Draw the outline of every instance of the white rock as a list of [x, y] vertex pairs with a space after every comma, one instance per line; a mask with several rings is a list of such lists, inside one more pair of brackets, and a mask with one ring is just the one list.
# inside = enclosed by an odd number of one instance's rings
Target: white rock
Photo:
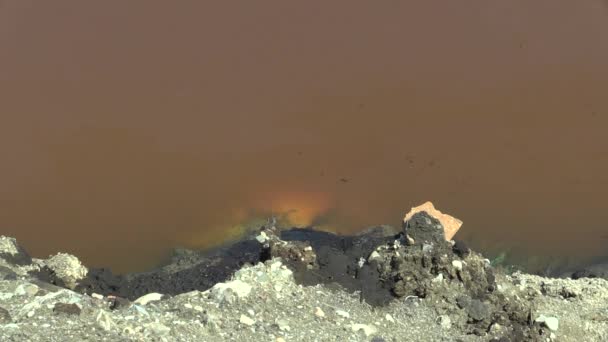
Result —
[[215, 285], [209, 290], [211, 294], [216, 300], [221, 302], [225, 300], [231, 302], [231, 297], [235, 296], [240, 299], [247, 297], [251, 292], [252, 286], [242, 281], [237, 279], [226, 283], [219, 283]]
[[368, 258], [368, 262], [370, 262], [374, 260], [378, 260], [381, 259], [381, 255], [376, 251], [373, 251]]
[[352, 323], [351, 328], [354, 332], [359, 332], [357, 331], [363, 330], [366, 336], [369, 336], [377, 332], [377, 331], [376, 327], [370, 325], [362, 324], [353, 324]]
[[385, 317], [386, 320], [392, 323], [396, 322], [395, 321], [393, 317], [391, 317], [393, 316], [387, 313]]
[[2, 235], [1, 237], [0, 235], [0, 253], [14, 255], [19, 253], [16, 239], [11, 237], [7, 237]]
[[394, 240], [393, 247], [395, 250], [399, 248], [401, 246], [401, 242], [398, 240]]
[[441, 273], [438, 275], [434, 278], [433, 278], [432, 282], [435, 283], [441, 283], [444, 279], [444, 278], [442, 273]]
[[39, 287], [34, 284], [28, 284], [30, 283], [26, 284], [20, 284], [15, 290], [15, 294], [19, 296], [23, 296], [26, 295], [31, 296], [35, 295], [38, 291]]
[[54, 271], [57, 276], [65, 283], [68, 288], [73, 289], [76, 287], [78, 281], [86, 277], [88, 270], [85, 266], [83, 266], [78, 258], [72, 255], [65, 253], [58, 253], [44, 261], [45, 265]]
[[253, 319], [245, 315], [241, 315], [239, 321], [242, 324], [244, 324], [248, 326], [251, 326], [256, 323], [255, 322]]
[[463, 266], [463, 263], [459, 260], [453, 260], [452, 263], [453, 267], [457, 269], [458, 270], [462, 270]]
[[264, 243], [268, 240], [268, 237], [266, 233], [262, 231], [257, 237], [256, 235], [256, 240], [261, 243], [263, 244]]
[[363, 257], [361, 257], [358, 262], [358, 267], [361, 268], [364, 266], [366, 261], [365, 260]]
[[490, 327], [490, 328], [489, 332], [493, 334], [500, 334], [504, 332], [505, 330], [504, 326], [503, 326], [498, 323], [493, 323]]
[[552, 331], [557, 331], [559, 327], [559, 322], [557, 318], [556, 317], [541, 315], [536, 319], [536, 322], [540, 323], [551, 330]]
[[276, 323], [281, 331], [290, 331], [291, 329], [289, 325], [288, 326], [288, 321], [284, 320], [277, 320]]
[[93, 293], [92, 292], [91, 297], [94, 298], [102, 300], [105, 297], [102, 295], [97, 293]]
[[316, 307], [315, 314], [316, 316], [321, 318], [325, 317], [325, 313], [323, 311], [320, 307]]
[[337, 315], [348, 319], [349, 317], [350, 319], [350, 314], [348, 312], [341, 310], [336, 310], [336, 313]]
[[12, 298], [15, 294], [13, 293], [0, 293], [0, 300], [7, 300]]
[[312, 251], [313, 250], [311, 246], [308, 246], [304, 248], [304, 251]]
[[149, 293], [145, 295], [138, 298], [132, 303], [137, 304], [144, 306], [151, 302], [156, 301], [158, 301], [162, 299], [164, 295], [160, 293]]
[[164, 335], [168, 334], [171, 330], [171, 328], [161, 323], [153, 322], [146, 325], [146, 328], [151, 331], [158, 335]]
[[445, 315], [442, 315], [440, 316], [438, 321], [440, 326], [444, 329], [449, 329], [451, 326], [451, 320], [449, 316]]
[[112, 319], [108, 313], [102, 310], [100, 310], [96, 318], [96, 321], [99, 326], [104, 330], [108, 331], [115, 327], [117, 325], [116, 324]]

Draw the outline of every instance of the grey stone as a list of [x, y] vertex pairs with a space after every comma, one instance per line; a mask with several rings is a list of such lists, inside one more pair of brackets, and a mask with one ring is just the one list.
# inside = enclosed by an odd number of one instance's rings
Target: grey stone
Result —
[[8, 310], [2, 307], [0, 307], [0, 324], [7, 324], [11, 322], [12, 320], [12, 318]]
[[535, 321], [548, 328], [552, 331], [557, 331], [559, 327], [559, 320], [555, 317], [550, 316], [540, 315]]
[[54, 306], [53, 311], [54, 313], [59, 314], [76, 315], [80, 315], [81, 311], [81, 309], [78, 305], [74, 303], [70, 304], [66, 303], [56, 303]]

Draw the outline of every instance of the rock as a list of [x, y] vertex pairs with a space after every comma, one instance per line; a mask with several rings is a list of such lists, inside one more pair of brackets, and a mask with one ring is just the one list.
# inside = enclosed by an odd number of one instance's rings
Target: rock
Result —
[[153, 333], [160, 336], [169, 334], [171, 330], [171, 328], [161, 323], [156, 322], [152, 322], [145, 325], [146, 329], [150, 330]]
[[149, 293], [136, 299], [133, 303], [136, 304], [144, 306], [151, 302], [155, 301], [159, 301], [164, 298], [164, 295], [160, 293]]
[[471, 251], [462, 240], [457, 240], [452, 247], [452, 251], [461, 258], [465, 258], [470, 255]]
[[355, 332], [363, 331], [366, 337], [376, 333], [378, 331], [377, 330], [374, 326], [370, 325], [362, 324], [352, 324], [351, 327], [354, 333]]
[[257, 237], [256, 235], [256, 240], [261, 243], [263, 244], [269, 240], [268, 236], [263, 230]]
[[280, 240], [274, 235], [269, 242], [269, 258], [279, 258], [287, 263], [295, 263], [303, 265], [310, 268], [314, 268], [316, 265], [316, 259], [317, 257], [314, 251], [308, 242], [296, 241], [290, 241], [288, 242]]
[[445, 240], [448, 241], [452, 239], [462, 225], [462, 221], [451, 216], [446, 214], [444, 214], [437, 210], [431, 202], [428, 201], [423, 204], [417, 207], [413, 207], [410, 211], [404, 218], [403, 222], [406, 223], [417, 213], [422, 212], [427, 212], [431, 216], [438, 220], [443, 227]]
[[393, 323], [395, 323], [395, 321], [393, 317], [391, 317], [393, 316], [387, 313], [385, 316], [385, 319], [390, 322]]
[[447, 243], [444, 236], [444, 231], [440, 222], [426, 212], [422, 211], [423, 212], [417, 212], [406, 221], [404, 221], [404, 233], [415, 241], [415, 244], [422, 246], [425, 244], [445, 244]]
[[283, 319], [280, 319], [276, 321], [277, 327], [278, 325], [279, 330], [284, 331], [290, 331], [291, 329], [289, 325], [288, 326], [288, 321]]
[[320, 307], [316, 307], [315, 311], [315, 315], [320, 318], [324, 318], [325, 317], [325, 313], [324, 312]]
[[16, 239], [11, 237], [7, 237], [2, 235], [0, 238], [0, 259], [3, 259], [10, 264], [17, 265], [28, 265], [32, 263], [32, 259], [30, 255], [20, 246], [18, 244]]
[[92, 293], [91, 296], [91, 297], [96, 299], [103, 300], [104, 298], [104, 296], [100, 294], [96, 293]]
[[2, 307], [0, 307], [0, 324], [7, 324], [13, 321], [10, 314], [8, 310]]
[[219, 302], [225, 301], [229, 303], [233, 303], [237, 299], [241, 299], [247, 297], [250, 293], [252, 289], [252, 286], [242, 281], [237, 279], [226, 283], [219, 283], [213, 286], [209, 291], [212, 297]]
[[29, 296], [33, 296], [37, 294], [39, 290], [39, 287], [35, 285], [30, 283], [25, 283], [27, 284], [20, 284], [15, 290], [15, 295], [21, 296], [25, 296], [25, 295]]
[[381, 255], [376, 251], [373, 251], [368, 258], [368, 262], [370, 262], [374, 260], [378, 260], [381, 259]]
[[433, 278], [432, 282], [435, 283], [439, 283], [443, 282], [444, 278], [443, 273], [438, 274], [435, 278]]
[[245, 315], [241, 314], [239, 321], [240, 323], [249, 326], [251, 326], [256, 323], [255, 322], [253, 319]]
[[115, 310], [123, 308], [128, 307], [132, 304], [131, 303], [128, 299], [116, 296], [111, 295], [106, 297], [109, 303], [109, 307], [111, 310]]
[[65, 253], [58, 253], [44, 261], [44, 265], [48, 267], [62, 280], [66, 287], [74, 290], [79, 281], [87, 276], [88, 270], [85, 266], [83, 266], [78, 258], [72, 255]]
[[424, 253], [428, 253], [432, 252], [433, 248], [433, 245], [429, 244], [423, 244], [422, 248], [422, 252]]
[[451, 320], [449, 316], [445, 315], [440, 315], [438, 321], [439, 325], [444, 329], [449, 329], [451, 326]]
[[103, 330], [108, 331], [113, 330], [111, 329], [115, 328], [116, 324], [110, 316], [106, 311], [100, 310], [97, 316], [96, 317], [96, 322]]
[[456, 269], [460, 271], [461, 270], [463, 269], [463, 265], [462, 261], [458, 260], [453, 260], [452, 262], [452, 266]]
[[59, 302], [55, 304], [53, 308], [53, 312], [56, 314], [79, 315], [80, 315], [81, 311], [81, 309], [78, 305], [74, 303], [70, 304], [66, 303], [61, 303]]
[[462, 296], [457, 299], [457, 303], [459, 307], [465, 309], [468, 315], [473, 321], [477, 322], [485, 320], [489, 318], [491, 314], [491, 309], [489, 305], [477, 299], [471, 299], [466, 296]]
[[490, 326], [489, 331], [490, 333], [496, 335], [501, 335], [505, 333], [506, 331], [505, 327], [502, 325], [498, 323], [494, 323]]
[[550, 316], [540, 315], [535, 321], [548, 328], [552, 331], [557, 331], [559, 327], [559, 322], [557, 318], [555, 317]]
[[16, 280], [17, 278], [17, 273], [10, 268], [9, 267], [1, 266], [0, 264], [0, 280]]
[[347, 319], [350, 318], [350, 314], [348, 312], [341, 310], [336, 310], [336, 313], [337, 315]]

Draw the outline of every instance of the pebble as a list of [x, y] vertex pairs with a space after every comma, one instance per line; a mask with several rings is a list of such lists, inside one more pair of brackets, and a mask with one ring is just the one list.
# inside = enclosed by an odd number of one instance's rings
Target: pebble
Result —
[[444, 329], [449, 329], [451, 326], [451, 320], [449, 316], [445, 315], [441, 315], [440, 317], [439, 315], [439, 325]]
[[160, 293], [149, 293], [145, 295], [138, 298], [133, 303], [138, 304], [144, 306], [151, 302], [156, 301], [158, 301], [162, 299], [164, 295]]
[[286, 341], [285, 339], [281, 337], [277, 337], [276, 342], [286, 342]]
[[552, 331], [557, 331], [559, 326], [559, 322], [557, 318], [555, 317], [540, 315], [536, 320], [536, 322], [540, 323], [544, 326], [548, 328]]
[[453, 260], [452, 262], [452, 266], [458, 270], [462, 270], [463, 266], [463, 263], [459, 260]]
[[93, 298], [103, 300], [104, 296], [103, 298], [103, 295], [96, 293], [92, 293], [91, 296]]
[[368, 262], [371, 262], [373, 260], [381, 259], [381, 255], [376, 251], [373, 251], [368, 258]]
[[323, 311], [320, 307], [316, 307], [315, 314], [316, 316], [321, 318], [325, 317], [325, 313]]
[[216, 300], [221, 302], [224, 301], [231, 303], [237, 298], [241, 299], [247, 297], [251, 293], [252, 287], [248, 284], [240, 280], [235, 280], [225, 283], [219, 283], [213, 286], [210, 291], [212, 295]]
[[361, 331], [362, 330], [366, 336], [369, 336], [377, 332], [377, 329], [373, 326], [368, 325], [364, 324], [352, 324], [351, 327], [351, 329], [355, 332]]
[[279, 329], [279, 330], [284, 331], [289, 331], [291, 330], [290, 326], [289, 326], [287, 321], [285, 320], [279, 319], [281, 320], [277, 320], [276, 323]]
[[111, 328], [116, 325], [108, 313], [104, 311], [99, 311], [99, 312], [96, 318], [96, 321], [101, 328], [107, 331], [111, 329]]
[[38, 291], [39, 287], [33, 284], [20, 284], [15, 290], [15, 294], [21, 296], [22, 296], [26, 295], [31, 296], [35, 295]]
[[147, 325], [147, 328], [153, 332], [158, 335], [164, 335], [168, 334], [171, 330], [171, 328], [164, 325], [164, 324], [154, 322]]
[[255, 322], [253, 319], [245, 315], [241, 315], [239, 321], [240, 323], [249, 326], [251, 326], [256, 323]]
[[387, 313], [385, 317], [386, 320], [392, 323], [396, 322], [395, 321], [393, 317], [391, 317], [393, 316]]
[[263, 244], [264, 243], [268, 240], [268, 236], [265, 232], [261, 232], [257, 237], [256, 235], [256, 239], [258, 242]]
[[336, 310], [336, 313], [337, 315], [348, 319], [349, 317], [350, 319], [350, 314], [348, 312], [341, 310]]
[[11, 322], [12, 320], [11, 316], [8, 310], [2, 307], [0, 307], [0, 324], [5, 324]]
[[443, 273], [441, 273], [438, 275], [434, 278], [433, 278], [432, 282], [435, 283], [441, 283], [443, 281], [444, 277], [443, 278]]

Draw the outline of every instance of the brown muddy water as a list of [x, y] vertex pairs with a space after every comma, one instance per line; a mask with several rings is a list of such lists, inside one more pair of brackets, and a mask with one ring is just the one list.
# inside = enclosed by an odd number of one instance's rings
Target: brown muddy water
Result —
[[376, 3], [352, 1], [289, 3], [283, 1], [206, 3], [198, 1], [99, 1], [0, 1], [0, 234], [15, 236], [36, 257], [64, 250], [78, 255], [87, 265], [109, 266], [121, 272], [151, 268], [172, 246], [209, 247], [232, 237], [255, 217], [288, 212], [288, 219], [296, 225], [313, 225], [348, 234], [379, 223], [398, 225], [406, 210], [427, 200], [465, 222], [458, 236], [492, 256], [504, 251], [529, 260], [556, 258], [579, 261], [607, 254], [608, 220], [608, 10], [603, 1], [434, 2], [425, 0]]

